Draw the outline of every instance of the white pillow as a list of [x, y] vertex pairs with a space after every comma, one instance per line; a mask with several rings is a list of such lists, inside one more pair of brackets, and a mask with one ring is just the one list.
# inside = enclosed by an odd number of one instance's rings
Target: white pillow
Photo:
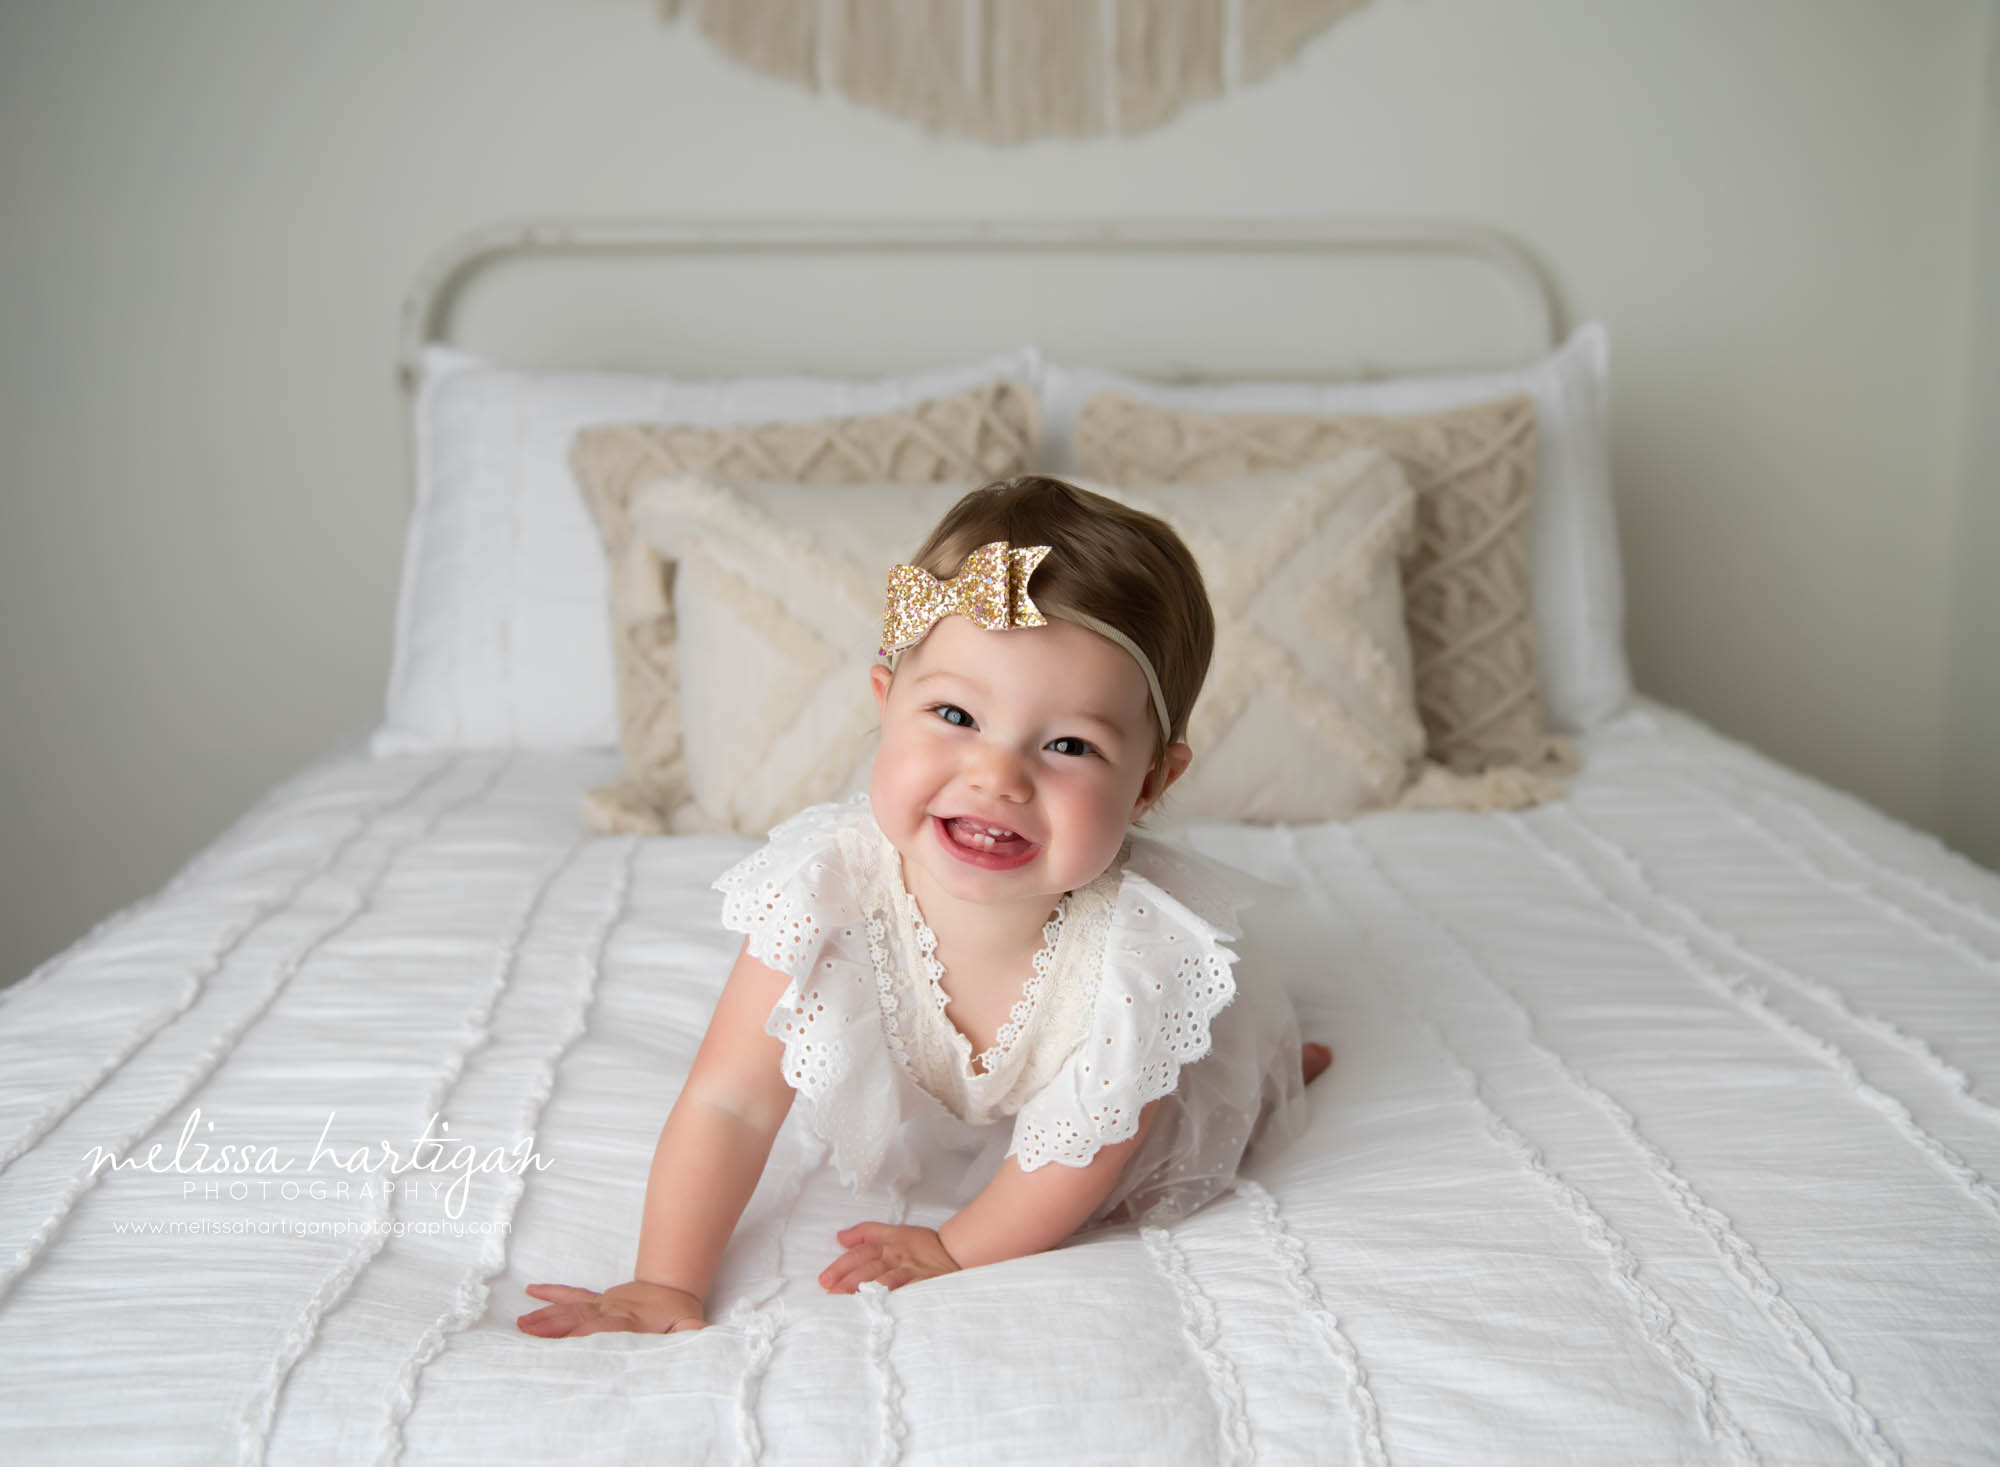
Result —
[[1048, 473], [1075, 474], [1074, 425], [1084, 403], [1099, 392], [1114, 391], [1147, 404], [1209, 412], [1413, 415], [1526, 392], [1536, 401], [1539, 450], [1538, 478], [1531, 517], [1531, 592], [1540, 689], [1549, 724], [1563, 732], [1580, 734], [1619, 711], [1631, 697], [1631, 682], [1623, 641], [1624, 596], [1609, 471], [1608, 334], [1601, 322], [1582, 325], [1562, 348], [1540, 364], [1513, 370], [1356, 383], [1245, 382], [1175, 387], [1086, 368], [1045, 365], [1042, 390], [1043, 458]]
[[1031, 348], [919, 376], [873, 380], [784, 378], [690, 381], [627, 374], [514, 370], [435, 345], [425, 351], [414, 421], [416, 493], [407, 533], [384, 718], [370, 745], [377, 757], [468, 747], [605, 748], [616, 744], [615, 675], [610, 651], [605, 553], [567, 465], [571, 439], [588, 424], [645, 420], [706, 426], [874, 414], [964, 390], [999, 377], [1035, 384], [1040, 358]]

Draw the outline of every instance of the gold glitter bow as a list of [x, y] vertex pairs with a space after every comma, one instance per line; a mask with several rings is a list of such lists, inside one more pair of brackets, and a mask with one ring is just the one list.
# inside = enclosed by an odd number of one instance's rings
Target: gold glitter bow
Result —
[[1027, 584], [1038, 564], [1051, 552], [1049, 545], [1013, 548], [1004, 540], [982, 546], [967, 558], [958, 575], [943, 583], [917, 565], [899, 564], [889, 573], [881, 649], [882, 656], [914, 645], [923, 639], [940, 618], [954, 613], [965, 615], [983, 629], [996, 630], [1048, 624], [1027, 593]]

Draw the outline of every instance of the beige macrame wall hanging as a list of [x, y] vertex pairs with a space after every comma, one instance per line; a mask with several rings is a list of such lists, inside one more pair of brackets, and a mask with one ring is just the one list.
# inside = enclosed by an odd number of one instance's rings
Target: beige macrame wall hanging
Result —
[[684, 12], [710, 41], [754, 70], [848, 98], [922, 124], [995, 142], [1140, 131], [1165, 121], [1187, 104], [1257, 82], [1314, 36], [1366, 0], [661, 0], [668, 18]]

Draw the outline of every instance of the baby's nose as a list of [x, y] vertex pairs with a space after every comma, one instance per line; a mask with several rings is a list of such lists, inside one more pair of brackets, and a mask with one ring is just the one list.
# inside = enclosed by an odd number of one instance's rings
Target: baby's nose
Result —
[[1027, 762], [1013, 750], [1000, 747], [989, 747], [978, 752], [971, 760], [967, 772], [968, 783], [975, 790], [992, 798], [1024, 799], [1031, 790]]

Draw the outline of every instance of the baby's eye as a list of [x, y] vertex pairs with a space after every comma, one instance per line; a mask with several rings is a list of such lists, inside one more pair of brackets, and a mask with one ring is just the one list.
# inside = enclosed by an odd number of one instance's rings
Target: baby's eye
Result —
[[955, 705], [941, 704], [934, 706], [931, 710], [935, 715], [952, 726], [969, 728], [974, 726], [971, 716], [963, 709]]
[[1065, 736], [1052, 741], [1046, 747], [1057, 752], [1074, 757], [1083, 757], [1095, 752], [1093, 746], [1086, 741], [1072, 736]]

